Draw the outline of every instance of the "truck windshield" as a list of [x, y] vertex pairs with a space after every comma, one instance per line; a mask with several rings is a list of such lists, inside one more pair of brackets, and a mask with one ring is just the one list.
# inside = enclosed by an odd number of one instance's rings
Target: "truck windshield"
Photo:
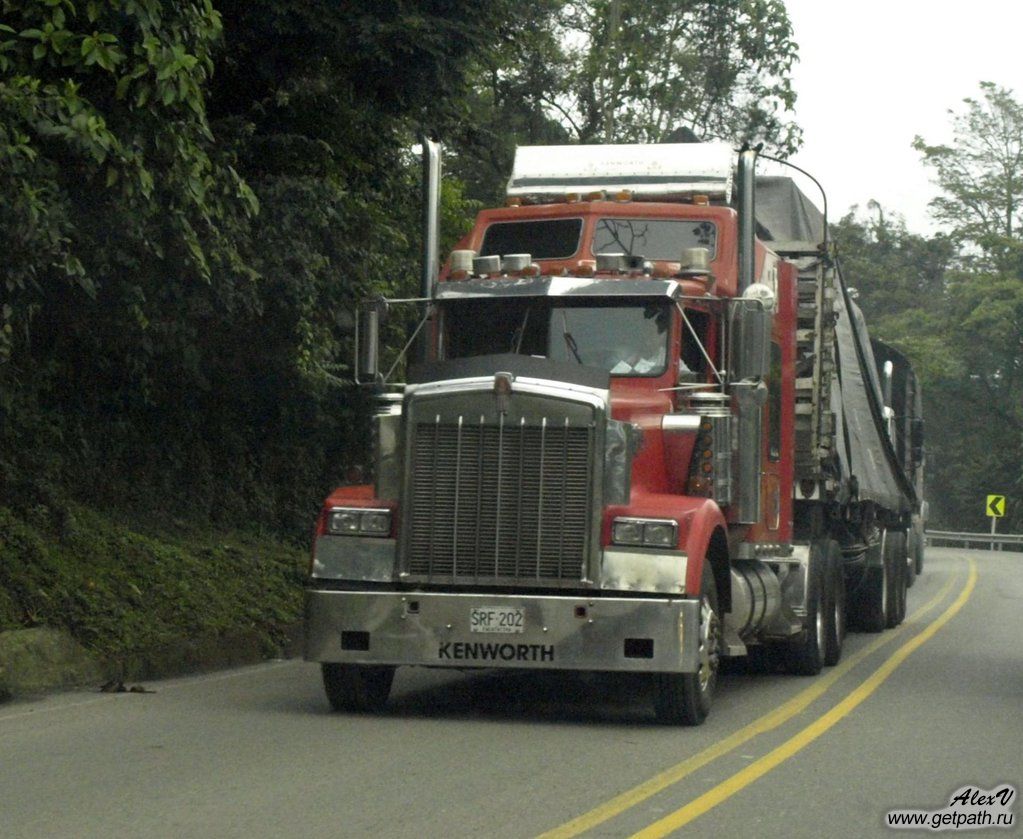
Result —
[[445, 357], [452, 358], [511, 352], [540, 356], [568, 363], [578, 363], [606, 370], [614, 376], [655, 376], [663, 374], [667, 363], [670, 310], [668, 302], [613, 302], [530, 300], [477, 300], [450, 301], [444, 308]]
[[684, 248], [702, 247], [708, 249], [710, 258], [716, 256], [716, 227], [712, 222], [704, 220], [667, 220], [630, 218], [603, 218], [598, 220], [593, 237], [593, 253], [621, 253], [638, 256], [651, 260], [678, 261]]
[[480, 250], [480, 256], [528, 253], [535, 259], [550, 259], [569, 258], [577, 252], [582, 228], [582, 218], [534, 220], [493, 223], [487, 227]]

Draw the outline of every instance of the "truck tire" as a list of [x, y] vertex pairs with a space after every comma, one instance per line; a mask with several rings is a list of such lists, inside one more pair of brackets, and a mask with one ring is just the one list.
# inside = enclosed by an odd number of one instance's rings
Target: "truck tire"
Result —
[[332, 663], [322, 663], [322, 673], [325, 692], [331, 707], [335, 711], [362, 712], [378, 712], [384, 708], [389, 696], [396, 668], [392, 666], [378, 666]]
[[889, 606], [891, 575], [883, 548], [886, 538], [882, 537], [882, 543], [868, 548], [868, 559], [870, 554], [881, 553], [881, 566], [869, 566], [864, 569], [863, 576], [856, 591], [857, 625], [867, 632], [876, 633], [885, 630]]
[[886, 565], [891, 569], [891, 585], [886, 616], [886, 628], [893, 628], [901, 624], [905, 617], [907, 596], [907, 570], [905, 533], [900, 531], [888, 531], [886, 542]]
[[654, 706], [657, 720], [666, 724], [679, 724], [693, 726], [701, 724], [709, 713], [718, 676], [722, 639], [722, 633], [715, 580], [709, 562], [704, 561], [701, 581], [699, 647], [699, 670], [694, 673], [659, 673], [654, 675]]
[[831, 666], [837, 664], [840, 659], [846, 630], [846, 594], [844, 566], [840, 545], [834, 540], [828, 540], [826, 550], [826, 570], [828, 578], [825, 629], [824, 665]]
[[814, 542], [809, 553], [807, 576], [806, 614], [803, 632], [798, 641], [787, 643], [784, 647], [784, 664], [786, 671], [796, 675], [817, 675], [824, 665], [826, 638], [827, 617], [829, 609], [829, 599], [826, 594], [828, 584], [827, 575], [828, 555], [827, 544], [823, 542]]

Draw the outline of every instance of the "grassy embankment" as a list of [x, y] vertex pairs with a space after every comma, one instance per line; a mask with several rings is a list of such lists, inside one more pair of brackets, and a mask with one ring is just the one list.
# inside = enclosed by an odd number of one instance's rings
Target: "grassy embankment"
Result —
[[101, 661], [113, 664], [125, 678], [139, 678], [161, 669], [152, 663], [162, 652], [184, 643], [216, 648], [218, 642], [242, 638], [268, 655], [287, 642], [287, 634], [300, 618], [302, 580], [308, 560], [308, 550], [245, 533], [205, 533], [187, 525], [138, 527], [77, 504], [56, 513], [42, 506], [20, 514], [0, 505], [0, 631], [43, 626], [65, 630]]

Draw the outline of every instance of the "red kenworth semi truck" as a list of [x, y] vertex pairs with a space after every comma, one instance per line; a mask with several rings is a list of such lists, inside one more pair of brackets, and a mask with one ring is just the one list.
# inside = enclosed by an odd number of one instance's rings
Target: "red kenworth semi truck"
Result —
[[[484, 210], [437, 275], [436, 242], [439, 146], [427, 143], [428, 191], [423, 289], [417, 300], [372, 300], [359, 311], [357, 334], [359, 376], [378, 391], [372, 483], [339, 488], [327, 498], [319, 518], [306, 600], [306, 659], [321, 663], [327, 697], [335, 709], [371, 711], [386, 704], [396, 667], [556, 669], [648, 674], [656, 717], [668, 723], [700, 724], [710, 709], [721, 659], [765, 648], [793, 674], [814, 674], [839, 659], [847, 623], [874, 632], [899, 624], [922, 544], [922, 425], [918, 384], [906, 360], [893, 349], [880, 364], [826, 237], [826, 221], [790, 178], [757, 174], [757, 151], [713, 144], [522, 147], [517, 150], [505, 208]], [[401, 385], [383, 381], [380, 340], [382, 315], [398, 303], [419, 306], [418, 354]]]

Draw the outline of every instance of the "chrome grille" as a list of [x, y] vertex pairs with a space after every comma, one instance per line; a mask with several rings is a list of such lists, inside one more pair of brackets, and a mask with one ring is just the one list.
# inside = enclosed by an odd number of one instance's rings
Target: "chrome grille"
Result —
[[447, 580], [506, 580], [546, 582], [579, 581], [584, 575], [591, 519], [593, 425], [573, 425], [565, 418], [540, 418], [506, 423], [502, 415], [490, 418], [461, 416], [414, 424], [410, 462], [410, 499], [406, 507], [407, 567], [411, 576]]

